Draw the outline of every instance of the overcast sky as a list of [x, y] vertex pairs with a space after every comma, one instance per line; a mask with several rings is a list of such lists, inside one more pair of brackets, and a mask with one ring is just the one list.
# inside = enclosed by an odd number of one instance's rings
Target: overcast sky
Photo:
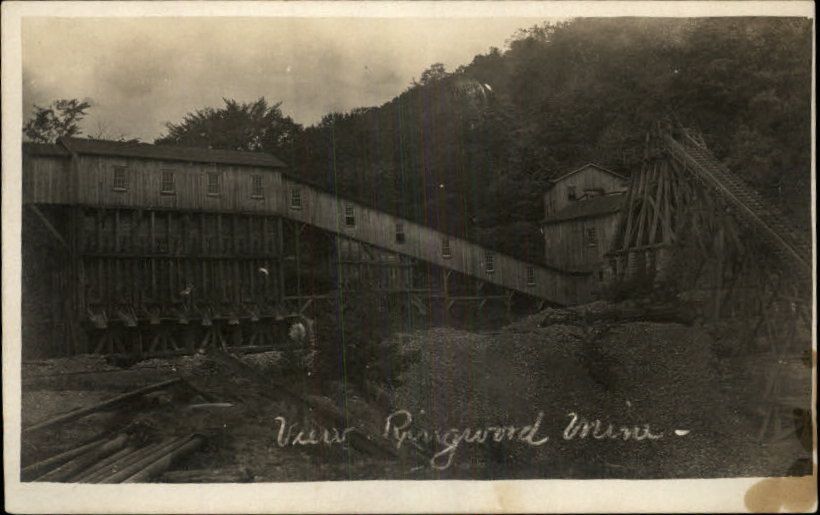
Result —
[[200, 107], [221, 105], [223, 96], [247, 102], [262, 96], [273, 102], [282, 101], [282, 110], [304, 125], [316, 124], [324, 113], [382, 104], [401, 92], [432, 63], [443, 62], [450, 71], [493, 46], [501, 48], [515, 31], [545, 21], [541, 18], [424, 19], [282, 18], [136, 18], [116, 19], [28, 18], [23, 25], [23, 87], [24, 117], [30, 112], [32, 103], [46, 104], [57, 98], [90, 98], [93, 106], [83, 126], [85, 134], [94, 135], [102, 128], [108, 137], [137, 137], [150, 142], [164, 131], [164, 122], [177, 122], [188, 112]]

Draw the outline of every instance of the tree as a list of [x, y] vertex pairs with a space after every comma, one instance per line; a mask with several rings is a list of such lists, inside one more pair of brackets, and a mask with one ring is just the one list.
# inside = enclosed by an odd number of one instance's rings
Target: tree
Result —
[[52, 143], [60, 137], [69, 137], [82, 134], [78, 123], [85, 117], [90, 106], [89, 102], [72, 99], [59, 99], [44, 107], [34, 105], [31, 117], [23, 126], [24, 137], [30, 141], [40, 143]]
[[225, 106], [217, 109], [206, 107], [187, 114], [180, 123], [166, 123], [167, 134], [157, 139], [154, 143], [161, 144], [182, 145], [232, 150], [269, 152], [281, 157], [290, 157], [295, 136], [301, 130], [301, 126], [283, 114], [280, 108], [281, 102], [269, 106], [266, 98], [262, 97], [255, 101], [248, 103], [241, 103], [231, 99], [223, 99]]
[[449, 74], [446, 70], [445, 65], [441, 63], [435, 63], [422, 72], [419, 84], [423, 85], [427, 85], [437, 81], [439, 81], [449, 76]]

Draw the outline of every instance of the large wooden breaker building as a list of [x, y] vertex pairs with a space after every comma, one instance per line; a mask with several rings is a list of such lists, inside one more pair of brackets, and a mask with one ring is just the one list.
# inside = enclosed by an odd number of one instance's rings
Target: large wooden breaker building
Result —
[[[55, 144], [24, 144], [23, 162], [24, 228], [24, 340], [45, 354], [96, 352], [148, 355], [189, 352], [216, 343], [252, 348], [274, 344], [281, 335], [276, 324], [315, 300], [345, 288], [370, 288], [407, 294], [418, 305], [437, 300], [448, 308], [459, 299], [455, 280], [476, 284], [476, 291], [504, 292], [498, 295], [465, 295], [460, 298], [479, 301], [518, 295], [564, 306], [589, 300], [594, 286], [589, 275], [524, 262], [478, 245], [337, 196], [289, 174], [281, 161], [268, 154], [69, 138], [62, 138]], [[303, 269], [313, 259], [313, 266], [331, 270], [332, 282], [311, 281]], [[434, 293], [429, 281], [421, 292], [415, 280], [420, 266], [440, 277]], [[315, 254], [329, 245], [333, 263], [317, 263]], [[312, 246], [304, 244], [306, 234], [321, 234], [326, 241]]]

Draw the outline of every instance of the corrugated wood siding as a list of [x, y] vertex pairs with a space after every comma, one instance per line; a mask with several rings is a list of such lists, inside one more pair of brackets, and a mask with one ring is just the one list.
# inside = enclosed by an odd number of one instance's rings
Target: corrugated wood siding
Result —
[[[80, 156], [78, 162], [79, 176], [78, 203], [91, 206], [113, 206], [278, 214], [388, 250], [418, 259], [508, 288], [562, 304], [572, 304], [590, 300], [593, 283], [590, 277], [573, 275], [533, 265], [534, 285], [528, 285], [528, 264], [504, 255], [494, 254], [494, 272], [486, 272], [486, 251], [478, 245], [450, 236], [451, 257], [441, 255], [444, 233], [347, 201], [284, 177], [281, 173], [270, 169], [238, 166], [190, 164], [154, 160], [84, 156]], [[37, 194], [32, 201], [51, 202], [58, 198], [67, 200], [67, 173], [62, 176], [62, 187], [57, 189], [55, 173], [42, 171], [52, 166], [39, 157], [32, 160], [28, 169], [32, 171], [33, 189]], [[162, 170], [173, 170], [175, 174], [175, 195], [161, 194]], [[127, 191], [114, 191], [114, 166], [126, 166]], [[220, 196], [207, 195], [207, 174], [210, 170], [220, 174]], [[252, 175], [262, 175], [264, 196], [260, 199], [252, 198]], [[344, 209], [347, 204], [353, 206], [356, 220], [355, 227], [346, 227]], [[290, 208], [291, 192], [295, 186], [301, 191], [301, 209]], [[396, 221], [404, 224], [405, 242], [396, 242], [395, 233]], [[47, 177], [51, 182], [48, 188], [39, 184]], [[62, 165], [68, 169], [67, 161]]]
[[25, 202], [48, 204], [63, 204], [69, 202], [69, 160], [64, 158], [45, 156], [29, 156], [23, 155], [23, 198]]
[[[533, 265], [534, 285], [527, 285], [527, 269], [530, 265], [508, 256], [494, 253], [494, 272], [488, 273], [486, 269], [486, 250], [475, 244], [449, 236], [451, 255], [448, 259], [442, 255], [442, 242], [445, 235], [430, 228], [378, 211], [345, 200], [283, 177], [280, 205], [285, 206], [284, 216], [398, 253], [403, 254], [495, 284], [563, 304], [571, 304], [588, 300], [591, 294], [592, 282], [588, 276], [579, 277]], [[345, 204], [354, 207], [355, 227], [346, 227], [345, 222]], [[293, 187], [300, 189], [301, 207], [295, 210], [290, 205]], [[404, 223], [405, 243], [397, 243], [395, 235], [396, 222]]]
[[572, 202], [568, 197], [568, 187], [575, 187], [576, 193], [579, 196], [583, 195], [585, 189], [590, 189], [601, 188], [607, 193], [625, 188], [627, 184], [623, 180], [616, 177], [597, 168], [590, 166], [570, 176], [556, 184], [545, 193], [544, 198], [545, 215], [550, 215], [558, 212]]
[[[161, 208], [240, 212], [277, 212], [276, 195], [270, 193], [278, 189], [278, 178], [282, 176], [267, 168], [158, 161], [141, 159], [125, 159], [96, 156], [80, 156], [79, 202], [88, 205], [117, 206], [139, 206], [147, 208]], [[125, 191], [115, 191], [114, 186], [114, 166], [124, 166], [128, 185]], [[173, 194], [161, 193], [162, 171], [173, 171], [175, 190]], [[209, 195], [207, 189], [208, 173], [218, 173], [220, 182], [219, 195]], [[253, 198], [252, 184], [254, 175], [260, 175], [264, 194], [261, 198]]]
[[[587, 270], [598, 266], [604, 263], [604, 254], [608, 252], [617, 227], [619, 212], [609, 215], [592, 218], [580, 219], [545, 225], [544, 230], [545, 244], [545, 253], [548, 263], [554, 266], [571, 270]], [[597, 245], [591, 246], [586, 237], [588, 228], [596, 228]]]

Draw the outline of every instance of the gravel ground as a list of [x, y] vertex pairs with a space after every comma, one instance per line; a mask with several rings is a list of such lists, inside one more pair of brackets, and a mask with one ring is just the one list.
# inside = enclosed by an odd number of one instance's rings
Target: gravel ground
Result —
[[[346, 445], [328, 449], [321, 446], [283, 447], [276, 445], [277, 415], [300, 424], [311, 423], [311, 414], [279, 395], [258, 377], [278, 376], [281, 356], [277, 351], [241, 357], [253, 374], [242, 374], [205, 355], [145, 361], [123, 371], [92, 355], [24, 364], [23, 419], [26, 425], [81, 406], [86, 406], [135, 387], [177, 376], [186, 378], [210, 398], [157, 396], [149, 404], [87, 417], [58, 430], [24, 438], [23, 457], [28, 462], [68, 448], [118, 426], [155, 435], [199, 433], [207, 435], [207, 445], [181, 466], [191, 469], [243, 467], [255, 481], [359, 479], [644, 478], [714, 477], [801, 474], [807, 471], [794, 465], [809, 456], [796, 438], [765, 446], [755, 438], [761, 418], [753, 412], [759, 405], [759, 377], [780, 367], [807, 400], [806, 365], [793, 361], [772, 364], [764, 357], [716, 358], [713, 339], [702, 328], [660, 323], [580, 324], [578, 312], [607, 309], [598, 303], [571, 311], [551, 310], [525, 318], [498, 331], [478, 333], [442, 327], [394, 336], [407, 353], [417, 352], [421, 359], [406, 372], [385, 403], [377, 403], [348, 384], [319, 384], [307, 375], [288, 378], [288, 388], [323, 404], [346, 410], [348, 422], [376, 436], [382, 433], [386, 417], [394, 410], [405, 410], [413, 416], [412, 430], [482, 429], [491, 426], [531, 426], [542, 413], [536, 440], [548, 436], [550, 440], [536, 447], [517, 441], [459, 444], [447, 469], [435, 470], [401, 453], [395, 461], [368, 457]], [[563, 437], [573, 413], [589, 422], [600, 420], [603, 428], [644, 428], [647, 423], [658, 439]], [[189, 405], [216, 401], [233, 405], [192, 411]], [[443, 449], [440, 442], [422, 446], [428, 457]], [[539, 328], [546, 317], [554, 323]]]
[[[522, 470], [536, 477], [706, 477], [786, 474], [798, 459], [808, 456], [796, 438], [775, 446], [763, 446], [754, 438], [761, 420], [750, 412], [758, 395], [746, 375], [729, 376], [720, 370], [737, 368], [715, 358], [708, 335], [700, 329], [676, 324], [635, 323], [590, 327], [556, 324], [539, 329], [543, 313], [518, 322], [497, 333], [477, 334], [444, 328], [415, 333], [404, 339], [406, 350], [421, 350], [421, 361], [406, 374], [405, 382], [397, 392], [397, 405], [411, 412], [419, 426], [443, 429], [531, 423], [539, 412], [544, 412], [544, 434], [551, 436], [551, 443], [535, 448], [508, 442], [503, 450], [466, 446], [459, 459], [484, 464], [494, 477], [519, 477]], [[632, 427], [650, 424], [653, 433], [664, 434], [660, 440], [644, 441], [563, 439], [563, 432], [571, 419], [570, 412], [592, 420]]]

